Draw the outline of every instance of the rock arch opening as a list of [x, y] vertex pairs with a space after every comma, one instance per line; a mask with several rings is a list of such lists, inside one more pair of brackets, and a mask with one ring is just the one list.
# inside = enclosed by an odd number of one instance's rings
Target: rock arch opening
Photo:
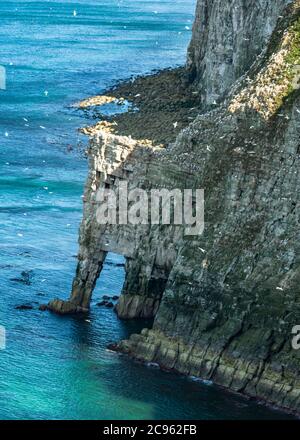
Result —
[[125, 280], [125, 266], [126, 260], [122, 255], [110, 252], [109, 252], [104, 260], [102, 269], [96, 282], [92, 300], [91, 305], [92, 307], [97, 305], [110, 308], [114, 307], [119, 299], [123, 289]]

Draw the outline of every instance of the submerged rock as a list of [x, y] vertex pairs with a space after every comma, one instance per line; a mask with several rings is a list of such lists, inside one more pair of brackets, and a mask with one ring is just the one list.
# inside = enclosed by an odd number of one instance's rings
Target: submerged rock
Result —
[[109, 302], [105, 304], [105, 307], [109, 308], [113, 308], [114, 306], [115, 305], [111, 302]]
[[97, 306], [101, 307], [102, 306], [106, 306], [107, 303], [108, 305], [108, 301], [102, 301], [98, 303], [97, 302]]
[[33, 308], [33, 306], [31, 305], [23, 304], [25, 305], [20, 305], [15, 307], [16, 310], [32, 310]]
[[39, 310], [42, 311], [47, 311], [48, 309], [48, 308], [47, 304], [42, 304], [39, 306]]
[[25, 285], [30, 286], [32, 283], [32, 278], [33, 272], [31, 271], [25, 271], [21, 272], [21, 278], [14, 278], [10, 279], [10, 281], [15, 282], [21, 283]]

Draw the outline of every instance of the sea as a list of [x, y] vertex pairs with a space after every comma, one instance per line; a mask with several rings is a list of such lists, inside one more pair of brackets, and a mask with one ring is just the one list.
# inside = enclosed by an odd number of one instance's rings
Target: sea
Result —
[[[125, 338], [153, 323], [145, 321], [120, 321], [112, 310], [96, 306], [104, 295], [119, 295], [124, 279], [123, 257], [110, 253], [95, 290], [90, 314], [86, 316], [62, 317], [38, 310], [39, 306], [56, 297], [68, 298], [75, 272], [78, 247], [78, 230], [82, 214], [82, 195], [87, 172], [87, 161], [84, 153], [87, 140], [77, 130], [93, 122], [91, 117], [73, 105], [81, 99], [100, 93], [118, 81], [163, 68], [181, 65], [185, 62], [187, 45], [190, 40], [196, 0], [89, 0], [69, 1], [6, 0], [0, 2], [0, 76], [6, 74], [6, 90], [0, 90], [0, 327], [1, 342], [0, 357], [0, 419], [79, 419], [152, 419], [195, 419], [199, 420], [232, 419], [283, 419], [289, 417], [283, 413], [222, 390], [210, 382], [197, 381], [137, 363], [127, 358], [107, 350], [107, 344]], [[31, 305], [33, 309], [23, 310], [15, 309], [21, 305]]]

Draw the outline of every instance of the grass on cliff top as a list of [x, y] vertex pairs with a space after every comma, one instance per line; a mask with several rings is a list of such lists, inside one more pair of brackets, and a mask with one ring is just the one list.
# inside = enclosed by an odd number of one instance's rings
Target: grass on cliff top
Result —
[[[291, 47], [286, 58], [286, 62], [288, 65], [290, 70], [289, 74], [290, 76], [290, 80], [295, 84], [291, 84], [291, 87], [290, 91], [293, 91], [295, 89], [295, 85], [300, 88], [300, 16], [298, 18], [291, 28], [290, 32], [292, 40]], [[300, 15], [300, 11], [299, 14]]]
[[231, 113], [239, 111], [244, 113], [248, 110], [253, 110], [259, 114], [263, 119], [267, 120], [277, 114], [287, 99], [294, 95], [295, 91], [299, 90], [300, 86], [300, 6], [295, 8], [295, 6], [289, 8], [284, 16], [279, 22], [271, 38], [268, 49], [265, 53], [252, 68], [248, 75], [247, 83], [243, 82], [243, 88], [231, 101], [228, 108]]

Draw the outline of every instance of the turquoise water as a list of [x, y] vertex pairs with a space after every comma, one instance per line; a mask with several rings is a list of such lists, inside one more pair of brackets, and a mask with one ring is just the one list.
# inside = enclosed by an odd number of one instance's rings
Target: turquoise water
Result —
[[[242, 418], [280, 418], [285, 416], [210, 386], [145, 367], [106, 350], [107, 344], [125, 337], [149, 323], [120, 322], [111, 310], [99, 308], [95, 304], [105, 294], [120, 293], [124, 276], [121, 256], [110, 255], [94, 295], [92, 309], [89, 318], [75, 317], [63, 318], [38, 311], [38, 304], [48, 302], [51, 298], [68, 296], [76, 265], [78, 227], [82, 211], [82, 196], [87, 164], [77, 147], [83, 141], [75, 129], [90, 122], [80, 113], [71, 108], [72, 103], [87, 96], [97, 93], [121, 78], [184, 62], [186, 47], [190, 38], [195, 0], [145, 0], [17, 1], [0, 1], [0, 63], [7, 69], [7, 90], [0, 93], [0, 323], [7, 330], [7, 348], [0, 352], [0, 419], [146, 419], [169, 418], [189, 419]], [[19, 311], [14, 308], [23, 303], [33, 304], [34, 310]], [[22, 272], [28, 273], [29, 281], [26, 285], [19, 281]]]

